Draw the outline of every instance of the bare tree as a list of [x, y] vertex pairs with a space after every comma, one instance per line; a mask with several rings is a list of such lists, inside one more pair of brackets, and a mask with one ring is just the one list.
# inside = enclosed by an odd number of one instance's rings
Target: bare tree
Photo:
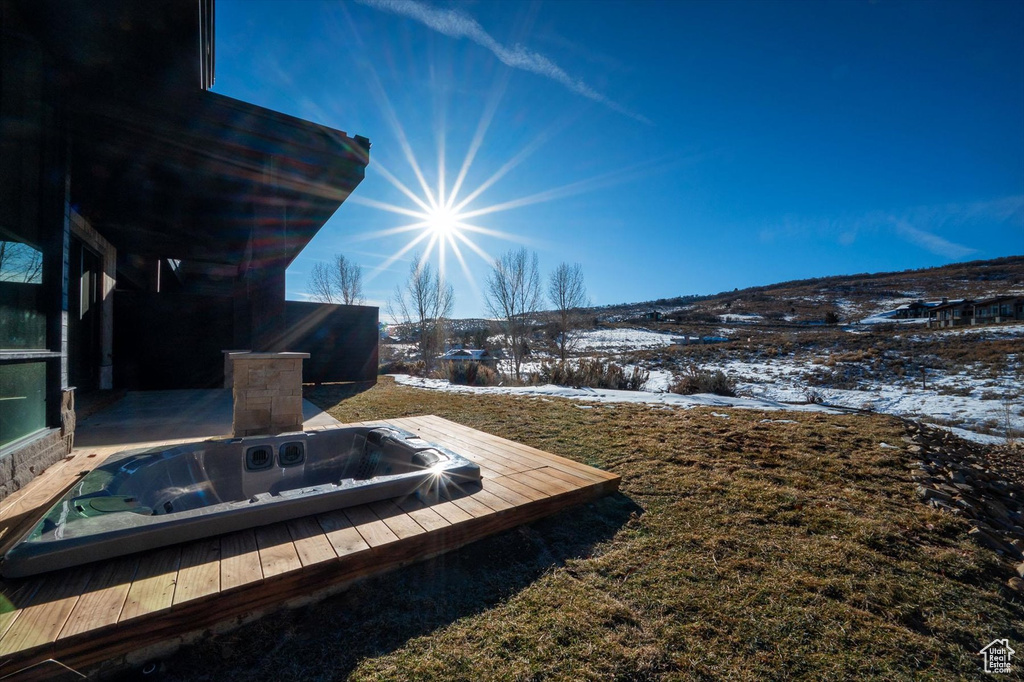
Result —
[[529, 336], [533, 328], [534, 319], [540, 308], [542, 298], [537, 255], [531, 254], [524, 248], [506, 253], [496, 260], [486, 282], [486, 304], [489, 312], [496, 320], [504, 338], [506, 348], [512, 353], [514, 374], [517, 380], [521, 378], [522, 359], [528, 348]]
[[307, 284], [310, 294], [315, 300], [325, 303], [338, 303], [346, 305], [359, 305], [363, 302], [362, 279], [362, 271], [361, 267], [341, 254], [337, 254], [333, 266], [320, 262], [314, 264]]
[[318, 262], [313, 265], [307, 285], [310, 296], [315, 300], [322, 303], [336, 303], [336, 294], [331, 277], [331, 269], [326, 263]]
[[450, 315], [454, 304], [453, 287], [444, 281], [439, 274], [434, 272], [429, 263], [423, 262], [421, 256], [417, 255], [411, 264], [409, 277], [404, 286], [396, 286], [393, 296], [387, 303], [387, 309], [392, 318], [400, 320], [403, 325], [419, 328], [419, 350], [425, 365], [430, 368], [436, 355], [443, 349], [447, 325], [447, 319]]
[[564, 363], [568, 352], [573, 349], [578, 341], [583, 319], [581, 309], [589, 305], [582, 269], [579, 263], [570, 265], [563, 262], [551, 273], [548, 284], [548, 296], [553, 307], [554, 324], [557, 335], [555, 340], [559, 350], [560, 358]]
[[26, 243], [14, 241], [5, 241], [0, 238], [0, 281], [30, 283], [37, 284], [41, 282], [42, 266], [42, 252], [35, 249]]
[[361, 305], [363, 301], [362, 280], [362, 270], [360, 266], [349, 260], [339, 253], [336, 257], [334, 274], [336, 278], [337, 286], [341, 296], [342, 303], [346, 305]]

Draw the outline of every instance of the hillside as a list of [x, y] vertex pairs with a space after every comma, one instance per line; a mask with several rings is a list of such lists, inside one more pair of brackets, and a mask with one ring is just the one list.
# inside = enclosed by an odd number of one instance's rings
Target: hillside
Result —
[[697, 321], [709, 315], [757, 315], [769, 320], [784, 322], [814, 322], [822, 320], [827, 311], [832, 310], [845, 322], [858, 320], [918, 299], [931, 300], [967, 298], [977, 299], [1009, 292], [1024, 292], [1024, 255], [991, 260], [958, 263], [940, 267], [907, 271], [837, 276], [791, 281], [704, 296], [690, 296], [592, 308], [594, 315], [603, 321], [616, 322], [638, 317], [653, 311], [675, 316], [686, 321]]
[[[979, 298], [1012, 291], [1024, 291], [1024, 256], [913, 271], [803, 280], [724, 293], [700, 299], [677, 299], [593, 309], [591, 322], [578, 335], [569, 356], [574, 364], [587, 357], [649, 374], [641, 395], [615, 396], [615, 400], [664, 402], [671, 387], [696, 369], [722, 373], [740, 400], [765, 400], [788, 404], [812, 402], [848, 409], [867, 409], [964, 430], [961, 435], [983, 441], [1024, 436], [1024, 324], [968, 325], [950, 329], [929, 329], [917, 319], [904, 324], [858, 324], [864, 319], [916, 299]], [[524, 369], [524, 383], [603, 387], [586, 381], [554, 378], [543, 369], [557, 354], [547, 333], [537, 330]], [[454, 336], [463, 342], [496, 350], [501, 341], [487, 330], [487, 320], [463, 320]], [[416, 358], [413, 344], [386, 344], [381, 346], [381, 359]], [[421, 384], [445, 391], [446, 377], [436, 376]], [[836, 314], [841, 324], [821, 324], [828, 310]], [[510, 367], [503, 366], [502, 384], [507, 388], [515, 384], [508, 375]], [[410, 365], [388, 365], [387, 372], [410, 372]], [[662, 312], [661, 319], [652, 319], [651, 311]]]

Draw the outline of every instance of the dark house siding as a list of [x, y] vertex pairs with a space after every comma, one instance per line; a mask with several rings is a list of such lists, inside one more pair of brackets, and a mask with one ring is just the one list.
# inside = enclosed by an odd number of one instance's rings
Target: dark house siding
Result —
[[285, 350], [311, 353], [303, 366], [303, 381], [309, 383], [356, 381], [376, 381], [378, 365], [378, 307], [353, 306], [287, 301], [285, 307], [287, 326], [294, 338], [288, 338]]
[[[114, 354], [119, 359], [115, 367], [115, 385], [131, 390], [156, 390], [223, 387], [224, 350], [249, 350], [235, 330], [235, 301], [231, 297], [176, 293], [117, 291], [114, 298], [116, 320]], [[286, 335], [277, 339], [272, 350], [310, 353], [311, 357], [303, 363], [303, 380], [308, 383], [376, 380], [378, 358], [377, 307], [335, 305], [288, 301], [284, 305]]]
[[114, 316], [116, 321], [114, 339], [114, 385], [130, 390], [155, 390], [197, 388], [220, 388], [223, 384], [223, 350], [234, 350], [233, 299], [228, 297], [206, 296], [192, 294], [116, 291], [114, 297]]

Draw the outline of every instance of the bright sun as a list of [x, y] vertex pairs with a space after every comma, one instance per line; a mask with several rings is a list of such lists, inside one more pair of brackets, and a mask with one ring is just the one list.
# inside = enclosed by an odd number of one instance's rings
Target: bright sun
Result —
[[433, 208], [428, 212], [427, 225], [432, 234], [439, 239], [445, 239], [450, 236], [454, 236], [458, 231], [459, 216], [453, 211], [446, 206], [442, 205]]

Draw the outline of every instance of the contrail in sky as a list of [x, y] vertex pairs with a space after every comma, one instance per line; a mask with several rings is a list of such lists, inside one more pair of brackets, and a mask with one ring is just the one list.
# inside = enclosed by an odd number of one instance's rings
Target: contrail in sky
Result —
[[648, 125], [654, 125], [647, 117], [629, 110], [597, 91], [580, 79], [571, 76], [551, 59], [520, 44], [509, 46], [501, 44], [483, 29], [478, 22], [468, 15], [456, 10], [439, 8], [414, 0], [356, 0], [360, 3], [376, 9], [411, 18], [436, 31], [452, 38], [467, 38], [490, 51], [503, 63], [512, 68], [523, 70], [554, 80], [577, 94], [606, 106], [612, 110]]

